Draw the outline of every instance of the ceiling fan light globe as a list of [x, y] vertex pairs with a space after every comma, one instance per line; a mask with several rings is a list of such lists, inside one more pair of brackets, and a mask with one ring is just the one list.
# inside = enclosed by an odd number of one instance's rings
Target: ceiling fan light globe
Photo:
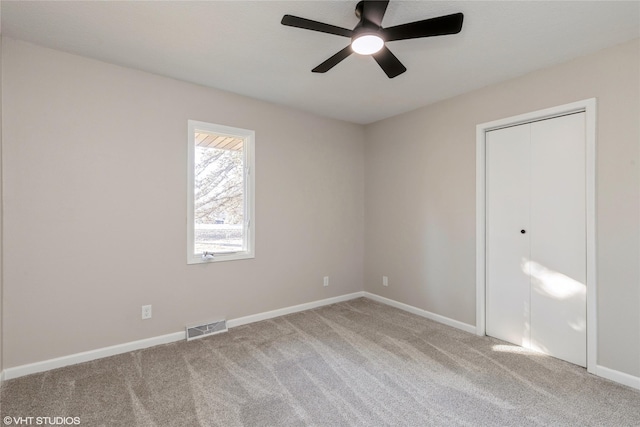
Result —
[[357, 37], [352, 40], [351, 46], [354, 52], [361, 55], [369, 55], [374, 54], [381, 50], [384, 45], [383, 39], [377, 35], [370, 34], [366, 34]]

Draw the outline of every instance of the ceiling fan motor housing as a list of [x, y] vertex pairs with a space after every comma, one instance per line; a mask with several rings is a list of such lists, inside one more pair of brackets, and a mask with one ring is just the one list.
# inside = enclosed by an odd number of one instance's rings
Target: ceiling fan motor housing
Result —
[[384, 40], [384, 37], [382, 35], [381, 27], [374, 24], [365, 20], [361, 20], [356, 26], [353, 30], [352, 37], [352, 41], [362, 36], [367, 35], [376, 35]]

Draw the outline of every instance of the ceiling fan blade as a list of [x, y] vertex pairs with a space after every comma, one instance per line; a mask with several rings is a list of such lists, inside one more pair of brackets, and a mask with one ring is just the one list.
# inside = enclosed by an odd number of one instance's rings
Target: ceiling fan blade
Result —
[[351, 46], [352, 45], [348, 45], [348, 46], [341, 50], [331, 57], [313, 69], [312, 72], [319, 73], [325, 73], [353, 53]]
[[393, 78], [405, 72], [406, 68], [385, 45], [378, 53], [372, 55], [375, 60], [380, 66], [389, 78]]
[[300, 28], [347, 37], [351, 37], [352, 34], [352, 30], [347, 29], [328, 24], [315, 21], [290, 15], [284, 15], [281, 22], [282, 25]]
[[454, 13], [456, 14], [447, 15], [386, 28], [383, 31], [383, 36], [385, 41], [391, 41], [443, 35], [460, 33], [463, 21], [463, 13]]
[[363, 9], [362, 14], [364, 19], [380, 27], [386, 10], [389, 2], [389, 0], [364, 0], [363, 5]]

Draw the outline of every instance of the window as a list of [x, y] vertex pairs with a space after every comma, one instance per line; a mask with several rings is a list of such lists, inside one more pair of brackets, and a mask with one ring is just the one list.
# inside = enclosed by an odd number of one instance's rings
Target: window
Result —
[[254, 258], [254, 226], [253, 222], [254, 204], [254, 180], [253, 176], [255, 131], [189, 120], [188, 125], [188, 185], [187, 228], [188, 236], [187, 264]]

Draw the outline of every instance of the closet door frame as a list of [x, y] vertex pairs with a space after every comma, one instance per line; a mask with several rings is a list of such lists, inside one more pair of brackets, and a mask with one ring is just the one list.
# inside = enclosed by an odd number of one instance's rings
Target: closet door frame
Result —
[[586, 196], [586, 309], [587, 331], [587, 371], [596, 375], [597, 363], [597, 322], [596, 261], [596, 112], [597, 103], [595, 98], [585, 100], [507, 118], [480, 124], [476, 128], [476, 334], [482, 336], [486, 335], [486, 226], [486, 132], [493, 130], [580, 112], [585, 112]]

